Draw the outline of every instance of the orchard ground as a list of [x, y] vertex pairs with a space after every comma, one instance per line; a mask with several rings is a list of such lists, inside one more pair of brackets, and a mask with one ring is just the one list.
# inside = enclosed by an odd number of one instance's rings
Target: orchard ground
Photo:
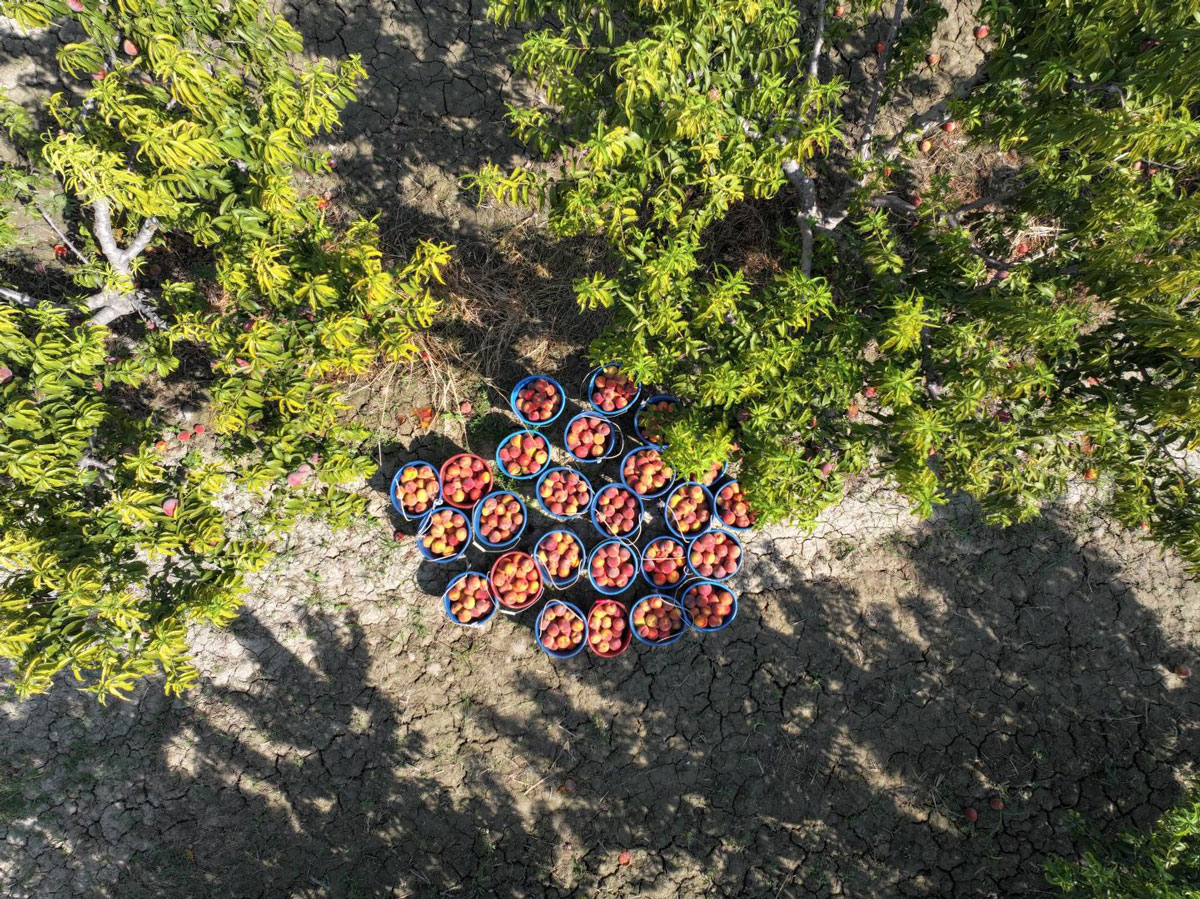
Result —
[[[438, 598], [451, 573], [422, 562], [412, 539], [395, 543], [386, 480], [401, 462], [470, 447], [488, 455], [511, 424], [502, 409], [508, 385], [522, 372], [547, 369], [579, 394], [581, 347], [600, 322], [571, 310], [569, 282], [592, 249], [550, 246], [524, 211], [471, 208], [453, 178], [487, 158], [518, 158], [504, 134], [503, 101], [517, 93], [503, 62], [515, 36], [484, 22], [480, 2], [321, 3], [292, 10], [316, 53], [362, 52], [373, 79], [334, 145], [340, 166], [320, 189], [345, 208], [380, 209], [397, 257], [419, 236], [457, 238], [464, 259], [452, 283], [455, 320], [429, 342], [430, 360], [412, 371], [382, 370], [356, 388], [361, 416], [381, 430], [379, 479], [367, 486], [373, 519], [346, 533], [306, 524], [288, 537], [277, 562], [254, 579], [244, 616], [228, 630], [196, 634], [200, 686], [176, 701], [146, 683], [129, 702], [98, 707], [64, 680], [49, 697], [0, 707], [0, 888], [11, 897], [739, 896], [1031, 896], [1046, 892], [1039, 870], [1048, 852], [1068, 852], [1067, 812], [1113, 827], [1146, 825], [1176, 798], [1200, 748], [1200, 674], [1180, 678], [1177, 666], [1200, 670], [1200, 589], [1176, 558], [1094, 516], [1082, 487], [1032, 525], [1005, 530], [984, 526], [966, 502], [917, 523], [900, 500], [875, 482], [858, 483], [811, 535], [773, 528], [748, 540], [739, 618], [724, 632], [603, 662], [588, 655], [555, 664], [534, 646], [530, 612], [477, 633], [446, 622]], [[968, 79], [979, 61], [966, 6], [943, 23], [944, 78]], [[40, 87], [53, 46], [3, 37], [3, 83]], [[851, 72], [870, 55], [870, 37], [842, 54]], [[417, 409], [438, 413], [427, 431]]]

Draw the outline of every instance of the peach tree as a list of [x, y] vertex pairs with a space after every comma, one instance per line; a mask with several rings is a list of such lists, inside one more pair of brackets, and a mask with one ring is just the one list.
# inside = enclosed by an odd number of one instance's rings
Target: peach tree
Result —
[[[1118, 514], [1200, 560], [1195, 488], [1184, 454], [1197, 442], [1198, 406], [1186, 389], [1196, 379], [1196, 199], [1195, 82], [1164, 67], [1156, 53], [1187, 58], [1199, 32], [1190, 4], [988, 5], [975, 37], [992, 49], [985, 83], [962, 100], [946, 99], [900, 121], [885, 112], [907, 76], [938, 63], [927, 49], [943, 10], [937, 2], [827, 3], [619, 0], [590, 4], [532, 0], [494, 0], [490, 10], [499, 20], [531, 26], [514, 62], [544, 93], [545, 104], [511, 110], [516, 134], [556, 164], [505, 171], [488, 165], [473, 179], [482, 196], [544, 205], [557, 235], [603, 235], [612, 264], [576, 283], [581, 305], [613, 309], [613, 324], [590, 348], [594, 360], [621, 359], [643, 380], [676, 392], [690, 403], [666, 434], [676, 469], [696, 472], [731, 453], [761, 519], [807, 522], [841, 494], [846, 477], [868, 472], [886, 475], [925, 515], [957, 493], [973, 496], [995, 524], [1029, 519], [1074, 476], [1105, 479]], [[920, 152], [932, 135], [962, 130], [1011, 151], [1018, 171], [1003, 189], [965, 192], [965, 179], [927, 169]], [[866, 44], [867, 82], [853, 90], [827, 47]], [[752, 264], [737, 231], [754, 218], [772, 223], [767, 264]]]
[[[302, 42], [292, 27], [256, 0], [139, 2], [0, 0], [0, 12], [30, 30], [68, 24], [75, 41], [59, 45], [57, 61], [68, 87], [32, 112], [0, 97], [9, 161], [0, 170], [0, 603], [0, 656], [11, 660], [12, 682], [20, 696], [45, 690], [67, 668], [100, 698], [124, 694], [140, 677], [161, 672], [167, 691], [186, 689], [197, 677], [188, 655], [188, 629], [231, 621], [240, 605], [244, 575], [270, 558], [268, 535], [306, 514], [346, 523], [363, 505], [350, 486], [375, 467], [362, 447], [368, 433], [351, 420], [338, 383], [385, 360], [403, 361], [415, 353], [414, 332], [428, 324], [438, 304], [431, 291], [450, 248], [424, 242], [403, 266], [388, 266], [373, 222], [332, 223], [323, 198], [299, 195], [296, 174], [325, 172], [329, 159], [312, 148], [313, 138], [336, 127], [363, 74], [359, 61], [298, 63]], [[254, 528], [222, 511], [233, 490], [257, 495]], [[53, 263], [29, 261], [50, 248], [36, 246], [34, 222], [55, 235]], [[198, 397], [199, 414], [182, 409], [178, 396]]]

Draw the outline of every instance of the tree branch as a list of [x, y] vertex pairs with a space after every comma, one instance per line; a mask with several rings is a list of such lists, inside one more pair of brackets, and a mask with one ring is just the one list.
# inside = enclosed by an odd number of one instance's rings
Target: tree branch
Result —
[[124, 253], [125, 263], [130, 263], [144, 251], [155, 235], [158, 225], [158, 220], [153, 216], [144, 221], [138, 233]]
[[24, 308], [32, 308], [37, 306], [41, 301], [27, 294], [14, 290], [8, 288], [0, 287], [0, 297]]
[[112, 230], [111, 210], [108, 200], [104, 198], [97, 198], [93, 204], [93, 228], [97, 241], [109, 264], [121, 274], [129, 275], [129, 267], [123, 251], [117, 246]]
[[871, 158], [871, 141], [882, 95], [884, 82], [889, 71], [891, 51], [897, 36], [906, 7], [906, 0], [897, 0], [887, 37], [884, 42], [884, 48], [879, 58], [879, 67], [872, 89], [872, 93], [860, 140], [859, 159], [865, 162]]
[[[799, 195], [800, 207], [796, 215], [801, 234], [801, 251], [800, 268], [806, 278], [811, 275], [814, 234], [812, 229], [820, 214], [818, 206], [815, 183], [798, 160], [789, 160], [783, 164], [783, 171]], [[803, 115], [805, 105], [817, 80], [820, 55], [824, 42], [826, 0], [818, 0], [814, 42], [808, 63], [806, 85], [798, 107], [798, 114]]]
[[54, 232], [58, 237], [64, 246], [72, 252], [82, 263], [87, 264], [91, 262], [90, 258], [81, 252], [76, 246], [57, 225], [39, 203], [34, 203], [35, 207], [38, 211], [45, 222]]

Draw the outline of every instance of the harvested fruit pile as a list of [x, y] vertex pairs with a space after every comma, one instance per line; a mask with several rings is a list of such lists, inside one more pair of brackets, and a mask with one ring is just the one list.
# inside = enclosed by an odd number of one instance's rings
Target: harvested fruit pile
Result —
[[[627, 438], [614, 417], [634, 409], [642, 387], [618, 365], [608, 365], [588, 378], [585, 399], [594, 410], [578, 414], [567, 423], [556, 448], [545, 428], [567, 408], [567, 395], [553, 378], [536, 375], [522, 380], [509, 397], [513, 411], [528, 429], [511, 432], [500, 441], [493, 454], [502, 485], [483, 457], [466, 452], [449, 457], [439, 472], [428, 462], [410, 463], [397, 472], [392, 484], [393, 506], [406, 517], [421, 517], [416, 534], [421, 552], [430, 562], [451, 563], [468, 553], [500, 552], [488, 571], [467, 571], [451, 579], [442, 597], [446, 616], [460, 624], [480, 627], [490, 623], [497, 612], [513, 615], [538, 606], [546, 589], [591, 591], [587, 605], [551, 598], [541, 608], [535, 630], [539, 645], [554, 658], [566, 659], [587, 648], [597, 658], [616, 658], [636, 640], [648, 646], [666, 646], [690, 631], [709, 632], [723, 628], [737, 616], [737, 596], [725, 584], [740, 569], [744, 558], [741, 543], [731, 531], [753, 527], [755, 515], [736, 480], [726, 478], [724, 464], [715, 464], [698, 480], [679, 481], [657, 444], [663, 423], [681, 407], [678, 398], [653, 394], [630, 416], [638, 442], [618, 463], [612, 462]], [[531, 508], [520, 498], [520, 482], [530, 485], [542, 513], [562, 521], [588, 515], [603, 539], [590, 548], [578, 530], [560, 526], [525, 538]], [[598, 483], [572, 467], [556, 465], [555, 455], [599, 469]], [[652, 592], [619, 601], [637, 582]], [[641, 550], [637, 542], [644, 527], [651, 532]], [[516, 548], [529, 539], [530, 553]]]

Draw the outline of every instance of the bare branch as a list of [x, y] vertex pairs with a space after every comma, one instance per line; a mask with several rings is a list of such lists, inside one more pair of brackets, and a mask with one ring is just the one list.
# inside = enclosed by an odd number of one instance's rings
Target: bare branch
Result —
[[0, 287], [0, 297], [24, 308], [32, 308], [38, 305], [41, 301], [24, 293], [7, 288]]
[[807, 77], [810, 85], [817, 79], [820, 54], [823, 48], [825, 27], [825, 18], [826, 0], [818, 0], [817, 17], [814, 43], [807, 67]]
[[93, 230], [101, 249], [110, 265], [121, 274], [129, 275], [129, 267], [123, 251], [117, 246], [112, 230], [111, 209], [107, 198], [97, 198], [93, 204]]
[[144, 221], [138, 233], [123, 255], [127, 264], [133, 261], [144, 251], [155, 235], [158, 225], [158, 220], [153, 216]]
[[35, 207], [38, 211], [45, 222], [54, 232], [65, 247], [73, 253], [82, 263], [87, 264], [91, 262], [90, 258], [80, 251], [76, 246], [56, 224], [40, 204], [34, 203]]
[[890, 67], [890, 55], [897, 36], [906, 7], [906, 0], [897, 0], [883, 50], [879, 57], [879, 65], [860, 140], [859, 155], [860, 160], [865, 161], [870, 158], [872, 137], [882, 95], [884, 82]]
[[[801, 252], [800, 267], [803, 274], [807, 277], [811, 275], [814, 233], [813, 228], [820, 214], [814, 181], [798, 160], [789, 160], [782, 165], [784, 172], [799, 195], [800, 207], [796, 215], [801, 234]], [[807, 68], [807, 79], [803, 94], [798, 105], [798, 114], [803, 115], [804, 107], [818, 78], [819, 61], [824, 42], [826, 0], [818, 0], [814, 42]]]

